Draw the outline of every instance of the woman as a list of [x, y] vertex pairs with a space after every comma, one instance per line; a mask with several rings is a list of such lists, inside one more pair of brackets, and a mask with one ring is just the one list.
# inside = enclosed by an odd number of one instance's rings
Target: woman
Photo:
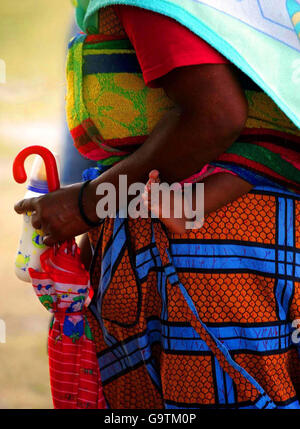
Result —
[[[68, 72], [73, 92], [69, 93], [69, 120], [76, 143], [82, 153], [100, 159], [100, 170], [111, 167], [88, 185], [83, 196], [84, 222], [76, 204], [81, 185], [74, 185], [40, 199], [19, 203], [15, 209], [20, 213], [30, 209], [35, 211], [32, 223], [46, 232], [45, 241], [48, 245], [88, 230], [94, 251], [91, 272], [92, 283], [97, 293], [88, 313], [95, 337], [103, 387], [108, 406], [114, 408], [299, 408], [299, 361], [296, 344], [292, 341], [292, 321], [299, 318], [299, 251], [300, 245], [299, 220], [300, 196], [288, 188], [297, 189], [298, 165], [295, 161], [299, 142], [299, 132], [258, 88], [248, 87], [246, 94], [250, 109], [246, 128], [238, 141], [214, 164], [240, 175], [241, 184], [255, 188], [235, 201], [209, 214], [200, 230], [178, 235], [166, 231], [161, 222], [148, 219], [106, 219], [100, 227], [95, 227], [96, 185], [105, 181], [116, 184], [119, 174], [128, 173], [128, 183], [140, 180], [155, 166], [170, 182], [185, 179], [197, 171], [205, 159], [190, 159], [195, 152], [196, 138], [190, 149], [173, 154], [166, 145], [165, 153], [172, 162], [166, 163], [166, 157], [161, 156], [161, 144], [178, 123], [178, 110], [161, 89], [147, 89], [131, 57], [122, 63], [121, 71], [105, 66], [133, 54], [113, 9], [107, 8], [100, 12], [99, 33], [72, 42]], [[238, 108], [231, 104], [231, 112], [240, 114], [242, 98], [233, 75], [223, 69], [229, 85], [239, 100]], [[250, 163], [252, 154], [245, 154], [245, 144], [250, 142], [262, 159], [260, 167]], [[173, 92], [183, 75], [182, 69], [171, 81], [163, 77], [160, 85], [171, 85]], [[223, 132], [228, 136], [227, 146], [243, 122], [239, 117], [238, 125]], [[285, 161], [295, 172], [294, 178], [277, 170]], [[263, 160], [280, 159], [282, 163], [272, 169]], [[183, 140], [172, 132], [179, 151]], [[210, 70], [202, 81], [202, 91], [209, 80]], [[190, 136], [192, 140], [196, 124], [196, 116]]]

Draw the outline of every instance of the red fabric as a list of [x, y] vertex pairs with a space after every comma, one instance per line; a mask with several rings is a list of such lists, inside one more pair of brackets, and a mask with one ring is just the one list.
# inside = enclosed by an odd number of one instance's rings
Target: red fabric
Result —
[[93, 290], [90, 286], [89, 275], [81, 262], [80, 251], [74, 239], [59, 245], [48, 248], [41, 256], [41, 272], [29, 268], [29, 272], [36, 295], [47, 310], [54, 314], [54, 318], [49, 330], [48, 345], [50, 380], [53, 403], [55, 409], [103, 409], [107, 407], [103, 393], [101, 379], [94, 340], [86, 315], [86, 307], [90, 304], [93, 294]]
[[96, 355], [95, 345], [93, 341], [83, 336], [77, 342], [63, 334], [65, 318], [65, 314], [59, 315], [56, 313], [53, 325], [49, 331], [48, 344], [50, 379], [53, 403], [55, 409], [106, 409], [106, 403], [102, 391], [102, 387], [99, 368]]
[[166, 74], [175, 68], [184, 66], [200, 64], [224, 64], [229, 63], [229, 61], [199, 37], [183, 26], [176, 21], [166, 16], [140, 8], [131, 6], [120, 5], [114, 7], [116, 13], [121, 21], [126, 32], [136, 52], [143, 74], [144, 79], [146, 84], [151, 87], [159, 86], [154, 80]]

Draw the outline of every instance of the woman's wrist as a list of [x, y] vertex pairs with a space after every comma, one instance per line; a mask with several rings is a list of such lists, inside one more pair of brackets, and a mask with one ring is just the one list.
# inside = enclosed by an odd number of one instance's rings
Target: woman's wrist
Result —
[[84, 191], [82, 195], [82, 207], [84, 211], [86, 217], [93, 223], [99, 223], [101, 219], [97, 216], [96, 209], [97, 203], [98, 201], [96, 193], [97, 183], [95, 183], [95, 180], [91, 180], [85, 187]]

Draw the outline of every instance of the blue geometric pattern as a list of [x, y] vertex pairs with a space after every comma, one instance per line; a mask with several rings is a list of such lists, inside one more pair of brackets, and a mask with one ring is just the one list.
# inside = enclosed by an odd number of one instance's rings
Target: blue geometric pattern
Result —
[[[233, 381], [224, 371], [208, 345], [190, 324], [170, 322], [167, 305], [167, 279], [170, 285], [179, 285], [182, 293], [193, 313], [199, 318], [197, 311], [187, 291], [179, 281], [177, 273], [183, 271], [191, 272], [191, 268], [201, 272], [232, 272], [253, 273], [275, 279], [274, 294], [277, 316], [276, 321], [264, 323], [213, 323], [201, 324], [214, 340], [228, 361], [262, 393], [256, 404], [244, 408], [273, 408], [275, 405], [256, 381], [242, 368], [233, 359], [235, 353], [248, 353], [260, 355], [279, 354], [296, 347], [292, 342], [292, 329], [289, 312], [296, 282], [300, 277], [300, 249], [295, 247], [295, 200], [300, 200], [298, 195], [283, 190], [257, 187], [252, 191], [261, 194], [272, 194], [276, 196], [276, 218], [277, 222], [276, 242], [272, 244], [258, 244], [254, 242], [224, 241], [220, 242], [201, 240], [186, 243], [182, 240], [170, 240], [170, 250], [166, 249], [168, 254], [170, 263], [163, 266], [153, 235], [151, 244], [137, 252], [133, 268], [140, 284], [146, 281], [149, 272], [154, 270], [157, 275], [157, 288], [162, 300], [162, 309], [160, 317], [147, 318], [145, 331], [120, 342], [105, 329], [101, 321], [101, 312], [103, 299], [121, 255], [129, 240], [126, 229], [126, 220], [117, 218], [114, 224], [113, 239], [102, 257], [102, 276], [97, 300], [92, 304], [91, 309], [102, 327], [104, 338], [109, 348], [98, 355], [102, 381], [104, 385], [127, 372], [144, 364], [153, 383], [160, 392], [162, 388], [160, 375], [152, 355], [152, 346], [158, 342], [166, 353], [201, 355], [212, 355], [212, 362], [218, 406], [227, 408], [236, 404], [237, 399]], [[300, 408], [299, 403], [294, 399], [285, 404], [277, 404], [275, 408]], [[165, 408], [180, 408], [180, 404], [165, 402]]]

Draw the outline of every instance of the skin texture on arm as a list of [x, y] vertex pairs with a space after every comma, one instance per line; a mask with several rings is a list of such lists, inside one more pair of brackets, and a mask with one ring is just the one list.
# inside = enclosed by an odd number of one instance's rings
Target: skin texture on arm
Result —
[[[87, 216], [93, 221], [97, 221], [96, 206], [100, 196], [95, 195], [98, 184], [106, 182], [112, 183], [118, 191], [119, 174], [127, 174], [128, 187], [131, 183], [140, 182], [146, 183], [149, 171], [156, 169], [160, 171], [161, 179], [169, 183], [180, 181], [201, 170], [204, 165], [215, 159], [229, 147], [237, 138], [243, 129], [247, 118], [247, 103], [242, 89], [236, 77], [233, 66], [221, 64], [215, 65], [203, 64], [205, 65], [183, 67], [175, 69], [160, 79], [160, 84], [176, 106], [164, 115], [142, 146], [132, 154], [114, 166], [89, 184], [84, 193], [84, 205]], [[32, 222], [34, 227], [42, 229], [46, 235], [44, 241], [48, 246], [86, 232], [89, 228], [80, 217], [77, 202], [78, 195], [81, 184], [75, 184], [38, 198], [19, 202], [15, 207], [18, 214], [27, 211], [34, 211]], [[208, 206], [222, 206], [224, 198], [220, 204], [209, 202], [209, 196], [207, 202]], [[215, 193], [211, 193], [211, 199], [216, 199]], [[240, 187], [240, 195], [244, 193], [244, 188]], [[227, 200], [231, 200], [230, 191]], [[206, 190], [207, 196], [210, 191]]]

